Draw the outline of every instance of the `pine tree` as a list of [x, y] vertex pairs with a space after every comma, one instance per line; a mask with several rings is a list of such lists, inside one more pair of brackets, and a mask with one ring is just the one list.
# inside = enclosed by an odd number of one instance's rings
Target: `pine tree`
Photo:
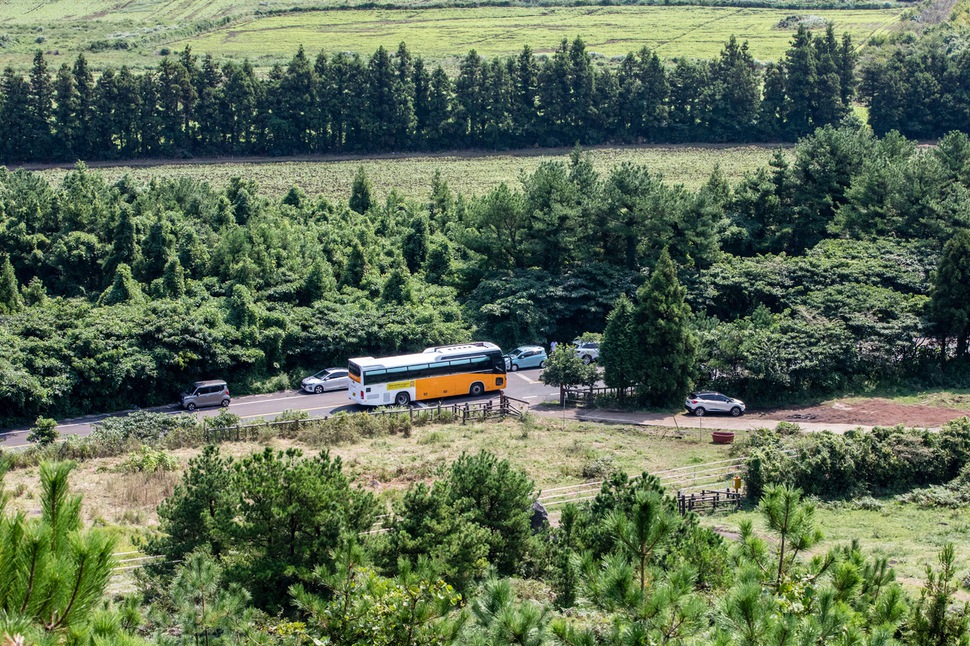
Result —
[[[4, 512], [0, 502], [0, 559], [4, 574], [0, 584], [0, 632], [12, 635], [24, 630], [26, 638], [22, 643], [63, 643], [91, 628], [95, 613], [101, 605], [112, 573], [115, 542], [108, 534], [96, 529], [84, 530], [81, 526], [81, 497], [69, 494], [68, 478], [74, 464], [70, 462], [43, 462], [40, 467], [40, 518], [31, 518], [22, 513]], [[111, 623], [100, 626], [99, 638], [114, 644], [112, 631], [105, 630]], [[0, 464], [0, 478], [6, 466]]]
[[636, 355], [633, 351], [639, 344], [636, 332], [634, 306], [626, 296], [621, 295], [608, 317], [600, 347], [599, 361], [604, 370], [603, 377], [606, 386], [621, 389], [621, 399], [626, 388], [636, 385], [638, 373]]
[[385, 304], [392, 304], [403, 305], [413, 302], [410, 281], [410, 276], [405, 268], [395, 268], [388, 275], [381, 290], [381, 302]]
[[332, 266], [325, 260], [321, 258], [317, 258], [312, 264], [304, 282], [301, 292], [301, 302], [307, 306], [335, 292], [337, 287], [333, 272]]
[[11, 67], [7, 67], [4, 71], [0, 88], [0, 96], [4, 97], [0, 105], [0, 154], [5, 161], [25, 161], [33, 158], [33, 147], [34, 140], [30, 126], [32, 119], [29, 85], [20, 74], [14, 72]]
[[428, 121], [426, 138], [431, 148], [439, 148], [456, 144], [456, 123], [452, 120], [453, 110], [453, 91], [452, 82], [443, 68], [439, 64], [431, 75], [431, 86], [428, 107]]
[[790, 102], [788, 113], [789, 132], [793, 136], [801, 136], [811, 131], [814, 127], [822, 124], [813, 123], [812, 118], [815, 113], [814, 103], [818, 81], [816, 54], [811, 33], [804, 26], [800, 24], [791, 47], [786, 54], [784, 63], [787, 77], [787, 92]]
[[348, 205], [354, 211], [360, 214], [366, 213], [370, 208], [372, 204], [372, 196], [370, 180], [367, 177], [363, 166], [359, 166], [354, 179], [351, 189], [351, 194]]
[[54, 86], [55, 102], [55, 110], [53, 116], [53, 129], [55, 137], [54, 156], [59, 159], [71, 161], [75, 154], [75, 141], [79, 133], [78, 114], [79, 96], [77, 90], [74, 77], [68, 65], [64, 62], [58, 70]]
[[590, 120], [593, 114], [594, 94], [594, 76], [591, 65], [591, 59], [581, 38], [577, 37], [570, 45], [568, 53], [568, 75], [569, 95], [566, 119], [566, 135], [570, 143], [587, 143], [590, 129]]
[[931, 278], [930, 301], [928, 314], [935, 334], [939, 341], [941, 351], [940, 358], [942, 363], [946, 362], [948, 341], [954, 338], [956, 342], [956, 355], [958, 359], [966, 356], [968, 337], [970, 337], [970, 231], [962, 229], [957, 231], [945, 246], [936, 271]]
[[669, 252], [664, 249], [648, 280], [638, 291], [638, 302], [635, 312], [635, 324], [638, 343], [628, 351], [636, 354], [636, 381], [640, 384], [639, 396], [648, 405], [656, 406], [673, 404], [684, 396], [691, 387], [696, 368], [697, 341], [690, 327], [691, 310], [685, 301], [686, 289], [680, 285]]
[[485, 95], [483, 72], [483, 61], [473, 48], [462, 60], [459, 67], [459, 76], [455, 83], [455, 94], [457, 109], [456, 119], [458, 126], [458, 130], [456, 134], [460, 137], [468, 137], [472, 145], [477, 145], [481, 143], [487, 99]]
[[108, 306], [123, 303], [139, 303], [144, 301], [144, 295], [138, 282], [132, 277], [131, 268], [125, 264], [119, 264], [115, 272], [115, 277], [113, 283], [101, 295], [97, 303], [102, 306]]
[[427, 219], [422, 213], [412, 217], [409, 228], [405, 234], [401, 248], [403, 256], [409, 272], [416, 273], [424, 264], [428, 253], [429, 231]]
[[367, 271], [367, 262], [362, 247], [356, 243], [351, 248], [349, 256], [346, 260], [340, 282], [344, 286], [359, 288]]
[[74, 64], [72, 71], [74, 79], [74, 85], [77, 92], [77, 129], [72, 144], [75, 153], [79, 159], [88, 159], [91, 155], [90, 124], [94, 103], [94, 82], [93, 75], [88, 66], [83, 54], [79, 54]]
[[20, 295], [18, 283], [9, 255], [4, 255], [3, 262], [0, 266], [0, 314], [12, 314], [20, 311], [24, 305]]
[[185, 272], [181, 264], [177, 255], [173, 255], [165, 266], [162, 276], [162, 286], [166, 296], [172, 298], [181, 298], [185, 293]]
[[31, 145], [31, 159], [41, 161], [50, 161], [53, 149], [52, 130], [52, 121], [54, 93], [54, 86], [49, 74], [48, 68], [42, 52], [38, 51], [34, 58], [30, 78], [30, 92], [31, 122], [23, 125], [28, 128], [32, 140]]

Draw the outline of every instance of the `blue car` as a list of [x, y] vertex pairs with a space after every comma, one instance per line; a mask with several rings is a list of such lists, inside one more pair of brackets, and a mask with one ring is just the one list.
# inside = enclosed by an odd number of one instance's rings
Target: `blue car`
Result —
[[547, 355], [545, 349], [540, 346], [521, 346], [505, 355], [506, 369], [513, 372], [520, 369], [533, 368], [544, 368], [547, 360]]

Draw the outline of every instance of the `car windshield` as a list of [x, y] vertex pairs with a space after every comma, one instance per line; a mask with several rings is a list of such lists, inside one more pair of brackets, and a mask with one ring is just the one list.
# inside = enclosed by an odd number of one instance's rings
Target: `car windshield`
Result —
[[312, 378], [317, 379], [323, 379], [329, 375], [330, 371], [326, 369], [312, 375]]
[[514, 358], [524, 353], [525, 349], [523, 348], [515, 348], [517, 349], [511, 351], [508, 355], [509, 357]]
[[182, 390], [182, 394], [187, 395], [193, 394], [194, 393], [196, 389], [196, 385], [194, 384], [189, 384]]

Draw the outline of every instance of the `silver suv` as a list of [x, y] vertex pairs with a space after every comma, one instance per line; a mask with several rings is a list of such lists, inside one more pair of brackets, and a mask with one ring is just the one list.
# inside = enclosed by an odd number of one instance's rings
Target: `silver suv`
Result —
[[598, 342], [594, 341], [574, 341], [577, 355], [581, 358], [584, 364], [589, 364], [598, 360], [599, 352]]
[[228, 407], [230, 403], [230, 394], [226, 382], [221, 380], [198, 381], [190, 386], [180, 396], [180, 406], [189, 411], [194, 411], [197, 407], [208, 406], [217, 406]]
[[732, 398], [715, 391], [703, 391], [689, 394], [685, 402], [685, 407], [689, 413], [699, 417], [711, 412], [728, 413], [736, 417], [744, 414], [746, 406], [743, 401]]

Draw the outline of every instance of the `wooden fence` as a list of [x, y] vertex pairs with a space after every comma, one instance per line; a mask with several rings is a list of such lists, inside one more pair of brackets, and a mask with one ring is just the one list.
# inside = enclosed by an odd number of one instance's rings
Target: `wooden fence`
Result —
[[609, 397], [617, 400], [621, 400], [628, 397], [632, 398], [636, 391], [635, 387], [622, 388], [604, 387], [593, 386], [591, 387], [560, 387], [560, 405], [573, 404], [580, 406], [591, 406], [595, 404], [597, 398], [604, 397]]
[[[523, 409], [528, 406], [527, 402], [501, 394], [497, 402], [493, 399], [480, 402], [464, 402], [444, 404], [439, 400], [434, 406], [382, 407], [349, 415], [363, 415], [403, 420], [407, 417], [408, 423], [421, 422], [439, 422], [454, 421], [463, 424], [471, 422], [510, 417], [521, 417]], [[326, 424], [331, 417], [325, 417], [275, 421], [263, 420], [248, 424], [225, 426], [213, 426], [203, 417], [203, 434], [206, 442], [258, 440], [263, 430], [274, 428], [282, 434], [295, 434], [305, 430], [317, 429]]]
[[[660, 480], [661, 486], [679, 497], [699, 491], [703, 492], [715, 488], [721, 489], [731, 484], [735, 475], [744, 478], [744, 458], [732, 458], [724, 460], [661, 471], [652, 474]], [[578, 503], [594, 499], [598, 494], [604, 481], [591, 481], [579, 484], [545, 490], [537, 499], [549, 512], [551, 517], [560, 513], [562, 506], [568, 503]], [[743, 496], [742, 489], [738, 495]]]

